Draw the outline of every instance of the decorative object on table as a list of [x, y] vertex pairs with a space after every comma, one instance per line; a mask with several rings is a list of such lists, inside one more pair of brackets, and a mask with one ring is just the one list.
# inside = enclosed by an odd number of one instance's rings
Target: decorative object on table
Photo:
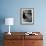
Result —
[[21, 8], [20, 11], [21, 16], [20, 21], [22, 24], [33, 24], [34, 22], [34, 8]]
[[14, 18], [5, 18], [5, 25], [9, 25], [9, 30], [8, 34], [11, 35], [10, 30], [10, 26], [14, 24]]
[[31, 32], [26, 32], [25, 35], [38, 35], [38, 34], [34, 32], [35, 33]]

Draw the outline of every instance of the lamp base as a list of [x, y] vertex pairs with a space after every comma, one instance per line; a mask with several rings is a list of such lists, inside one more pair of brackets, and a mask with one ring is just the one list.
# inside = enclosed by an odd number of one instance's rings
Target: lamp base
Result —
[[10, 34], [12, 33], [8, 32], [9, 35], [12, 35]]

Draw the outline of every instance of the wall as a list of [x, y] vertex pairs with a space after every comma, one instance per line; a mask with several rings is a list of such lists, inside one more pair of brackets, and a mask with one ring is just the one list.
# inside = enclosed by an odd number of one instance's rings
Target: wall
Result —
[[[46, 20], [45, 22], [46, 18], [46, 9], [45, 4], [46, 6], [46, 1], [44, 0], [26, 0], [28, 1], [24, 0], [18, 0], [20, 1], [16, 0], [1, 0], [1, 13], [0, 17], [3, 17], [1, 18], [6, 17], [4, 18], [9, 17], [13, 17], [15, 19], [15, 23], [14, 26], [11, 27], [11, 31], [40, 31], [42, 32], [43, 30], [46, 31], [46, 30], [45, 26], [46, 28], [45, 24], [46, 26]], [[32, 25], [24, 25], [20, 24], [20, 8], [34, 8], [34, 24]], [[0, 26], [3, 28], [1, 29], [3, 33], [4, 32], [7, 31], [8, 27], [5, 25]], [[7, 27], [7, 28], [6, 29], [6, 27]], [[14, 29], [13, 30], [13, 28], [14, 28]], [[19, 29], [20, 30], [18, 30], [18, 29]], [[45, 30], [44, 30], [44, 29], [45, 29]]]
[[[0, 18], [2, 19], [8, 17], [13, 17], [15, 19], [15, 23], [14, 26], [11, 27], [11, 32], [28, 32], [26, 31], [32, 32], [30, 31], [34, 32], [39, 31], [43, 33], [43, 35], [46, 36], [46, 4], [46, 0], [0, 0], [0, 5], [1, 3], [0, 8]], [[24, 25], [20, 24], [20, 8], [34, 8], [34, 24], [32, 25]], [[0, 32], [6, 32], [7, 31], [8, 33], [8, 26], [7, 26], [4, 24], [0, 24], [1, 25], [0, 28]], [[43, 38], [45, 39], [43, 40], [46, 40], [45, 38], [46, 38], [46, 37]], [[45, 45], [44, 43], [45, 46], [46, 42], [44, 41]]]

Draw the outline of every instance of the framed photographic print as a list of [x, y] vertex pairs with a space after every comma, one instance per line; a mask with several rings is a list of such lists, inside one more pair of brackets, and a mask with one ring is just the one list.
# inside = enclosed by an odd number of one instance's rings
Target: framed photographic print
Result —
[[21, 24], [33, 24], [34, 22], [34, 8], [21, 8], [20, 10], [21, 18], [20, 17], [21, 21], [20, 19]]

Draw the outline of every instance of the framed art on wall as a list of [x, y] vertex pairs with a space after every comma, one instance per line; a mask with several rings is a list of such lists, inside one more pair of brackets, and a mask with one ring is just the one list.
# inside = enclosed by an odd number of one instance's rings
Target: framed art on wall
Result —
[[34, 8], [21, 8], [20, 11], [20, 15], [21, 15], [20, 17], [21, 21], [20, 19], [21, 24], [33, 24], [34, 22]]

